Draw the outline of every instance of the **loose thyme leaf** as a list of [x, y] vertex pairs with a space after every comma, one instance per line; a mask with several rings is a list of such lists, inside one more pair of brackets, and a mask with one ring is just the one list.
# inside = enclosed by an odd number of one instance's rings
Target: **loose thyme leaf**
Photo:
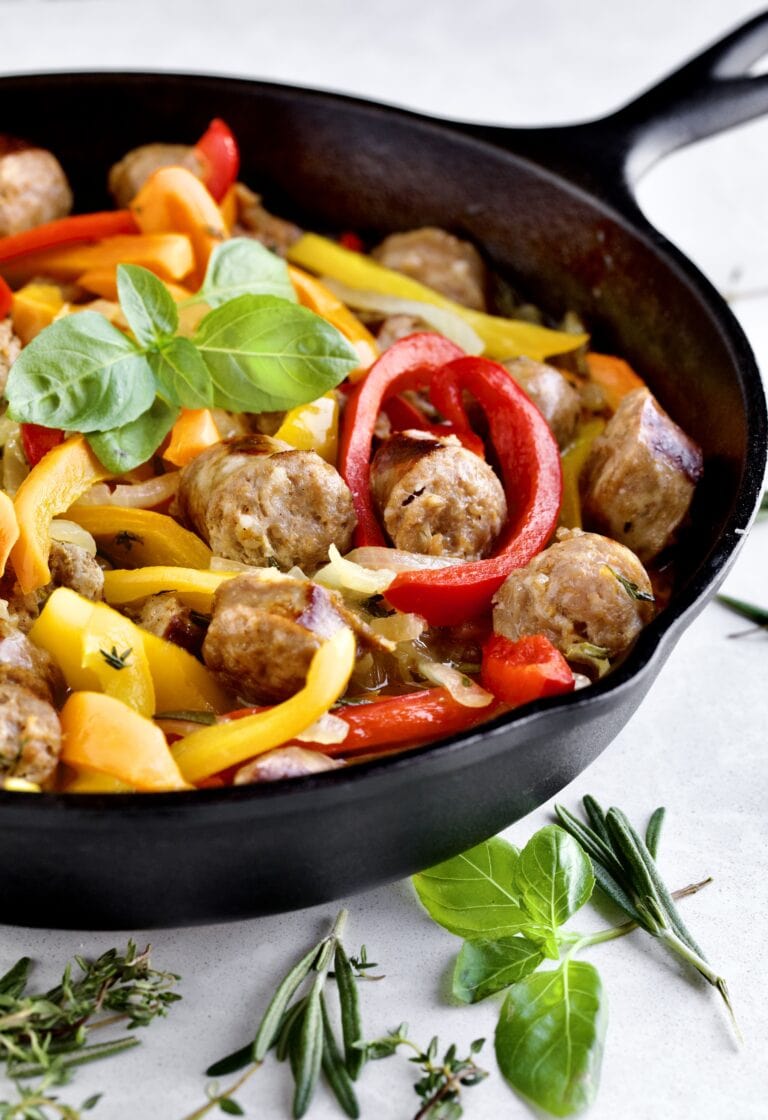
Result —
[[137, 265], [123, 264], [117, 267], [117, 285], [120, 307], [132, 331], [141, 346], [152, 346], [164, 342], [176, 333], [178, 326], [178, 314], [175, 303], [166, 286], [148, 269]]
[[630, 598], [637, 601], [650, 602], [655, 602], [655, 596], [650, 592], [643, 591], [637, 584], [624, 576], [617, 570], [610, 565], [605, 565], [608, 569], [615, 577], [624, 589]]

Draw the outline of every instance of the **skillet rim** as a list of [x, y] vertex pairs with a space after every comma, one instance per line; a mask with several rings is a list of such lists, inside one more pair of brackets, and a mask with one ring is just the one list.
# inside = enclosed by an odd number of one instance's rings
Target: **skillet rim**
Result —
[[637, 685], [650, 674], [649, 686], [679, 637], [713, 595], [735, 561], [757, 512], [763, 489], [768, 449], [768, 419], [765, 390], [752, 348], [733, 311], [698, 267], [645, 217], [625, 183], [616, 180], [608, 197], [525, 152], [525, 139], [573, 129], [574, 136], [584, 125], [517, 128], [448, 120], [389, 103], [320, 88], [205, 72], [133, 70], [64, 70], [11, 74], [0, 75], [0, 94], [10, 86], [39, 87], [51, 82], [118, 85], [128, 81], [154, 81], [292, 94], [319, 103], [339, 103], [379, 116], [397, 118], [510, 158], [592, 207], [597, 207], [661, 259], [700, 301], [726, 346], [744, 400], [746, 437], [744, 464], [730, 512], [717, 539], [683, 589], [642, 632], [621, 665], [584, 692], [570, 693], [526, 704], [477, 727], [425, 745], [320, 774], [247, 786], [162, 793], [84, 794], [45, 792], [31, 797], [0, 789], [0, 808], [10, 821], [15, 810], [37, 813], [35, 825], [56, 827], [63, 813], [76, 812], [89, 824], [145, 814], [154, 808], [167, 818], [174, 809], [183, 817], [191, 807], [207, 821], [223, 812], [234, 818], [249, 810], [268, 818], [278, 812], [286, 795], [300, 806], [304, 798], [344, 799], [350, 789], [360, 794], [360, 783], [368, 782], [367, 794], [371, 794], [391, 776], [396, 781], [404, 769], [426, 770], [437, 756], [469, 764], [473, 749], [514, 751], [517, 743], [503, 743], [502, 735], [546, 722], [549, 713], [613, 707], [613, 698]]

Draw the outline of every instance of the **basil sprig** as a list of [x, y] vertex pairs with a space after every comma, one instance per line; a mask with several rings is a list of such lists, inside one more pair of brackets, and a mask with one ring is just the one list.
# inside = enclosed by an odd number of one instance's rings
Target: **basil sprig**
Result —
[[10, 419], [84, 433], [101, 462], [112, 472], [122, 473], [146, 461], [161, 444], [182, 408], [218, 407], [242, 413], [286, 409], [311, 401], [340, 383], [360, 362], [355, 352], [339, 331], [320, 316], [297, 304], [285, 262], [257, 242], [242, 238], [225, 242], [212, 253], [202, 288], [190, 301], [211, 306], [191, 339], [179, 336], [178, 308], [165, 285], [149, 270], [131, 264], [117, 267], [119, 305], [133, 335], [125, 335], [100, 314], [86, 310], [53, 322], [25, 347], [11, 369], [6, 389]]
[[[578, 951], [643, 928], [697, 968], [728, 1000], [724, 981], [706, 962], [681, 920], [673, 901], [697, 891], [710, 879], [671, 894], [662, 882], [654, 862], [664, 813], [659, 809], [652, 815], [644, 841], [618, 809], [605, 813], [592, 798], [585, 798], [588, 826], [560, 807], [556, 808], [564, 827], [549, 825], [535, 834], [522, 851], [498, 837], [413, 877], [418, 897], [434, 921], [466, 939], [455, 962], [452, 995], [462, 1003], [473, 1003], [506, 990], [495, 1034], [496, 1059], [504, 1076], [523, 1097], [554, 1116], [569, 1116], [588, 1108], [597, 1093], [606, 1027], [606, 1002], [599, 974], [592, 964], [574, 958]], [[596, 884], [626, 912], [630, 921], [586, 936], [561, 928], [590, 898]], [[555, 968], [539, 969], [547, 957], [558, 962]]]

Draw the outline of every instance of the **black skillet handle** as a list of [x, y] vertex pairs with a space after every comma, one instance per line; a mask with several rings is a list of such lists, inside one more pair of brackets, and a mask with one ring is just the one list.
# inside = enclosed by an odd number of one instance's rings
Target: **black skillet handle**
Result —
[[592, 191], [623, 210], [635, 209], [633, 187], [642, 174], [663, 156], [684, 145], [768, 113], [768, 74], [750, 77], [749, 68], [768, 51], [768, 10], [743, 24], [651, 88], [609, 116], [581, 124], [541, 129], [519, 129], [477, 128], [474, 133], [530, 157]]

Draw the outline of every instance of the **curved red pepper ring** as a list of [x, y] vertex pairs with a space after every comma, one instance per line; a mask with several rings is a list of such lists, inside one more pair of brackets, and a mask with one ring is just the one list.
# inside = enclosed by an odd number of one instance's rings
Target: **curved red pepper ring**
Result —
[[351, 492], [357, 521], [354, 540], [356, 546], [385, 546], [386, 542], [374, 511], [370, 489], [370, 462], [375, 422], [385, 399], [407, 388], [419, 388], [430, 383], [432, 377], [448, 363], [462, 356], [460, 348], [442, 336], [429, 333], [417, 333], [400, 340], [385, 351], [351, 393], [346, 406], [339, 450], [339, 470]]
[[64, 431], [57, 428], [49, 428], [31, 423], [21, 423], [20, 432], [23, 451], [30, 467], [34, 467], [50, 450], [64, 441]]
[[485, 449], [482, 439], [473, 432], [468, 426], [445, 423], [436, 424], [429, 421], [418, 408], [403, 396], [399, 395], [390, 398], [384, 402], [382, 410], [390, 421], [392, 431], [400, 431], [411, 429], [426, 431], [438, 437], [454, 435], [459, 439], [463, 446], [485, 460]]
[[4, 319], [11, 311], [13, 299], [13, 294], [11, 289], [5, 280], [0, 275], [0, 320]]
[[228, 189], [235, 183], [239, 171], [240, 155], [236, 139], [228, 125], [221, 119], [215, 118], [195, 146], [195, 150], [205, 167], [204, 184], [216, 202], [221, 202]]
[[431, 625], [446, 626], [458, 624], [488, 609], [493, 595], [513, 569], [523, 566], [546, 545], [556, 527], [562, 495], [562, 471], [558, 445], [541, 413], [503, 367], [489, 359], [464, 357], [450, 362], [438, 375], [431, 378], [431, 396], [441, 413], [458, 425], [467, 424], [461, 396], [465, 389], [475, 398], [487, 416], [491, 438], [502, 472], [508, 507], [508, 522], [494, 554], [489, 559], [466, 563], [437, 571], [400, 572], [386, 592], [386, 599], [399, 611], [420, 613]]

